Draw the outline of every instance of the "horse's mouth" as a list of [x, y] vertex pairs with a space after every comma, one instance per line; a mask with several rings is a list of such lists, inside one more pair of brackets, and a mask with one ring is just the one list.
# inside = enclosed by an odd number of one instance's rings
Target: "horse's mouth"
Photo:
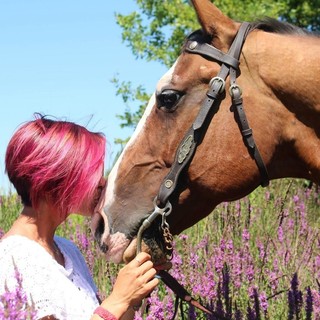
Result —
[[[153, 262], [155, 266], [163, 264], [167, 261], [167, 257], [165, 252], [163, 238], [159, 230], [159, 226], [156, 222], [155, 224], [146, 230], [143, 235], [141, 245], [141, 251], [149, 253]], [[137, 253], [137, 238], [135, 237], [130, 243], [126, 250], [124, 251], [123, 258], [123, 262], [127, 263], [132, 260], [133, 260]]]
[[[101, 215], [95, 215], [92, 219], [92, 226], [95, 238], [101, 250], [105, 255], [107, 260], [116, 263], [120, 263], [124, 262], [127, 263], [134, 259], [137, 253], [137, 234], [141, 223], [138, 224], [136, 229], [130, 234], [126, 234], [121, 232], [117, 232], [113, 234], [105, 233], [105, 229], [106, 227], [104, 221], [101, 217]], [[164, 248], [164, 243], [162, 233], [161, 235], [160, 221], [156, 220], [150, 227], [143, 232], [141, 247], [141, 251], [149, 253], [155, 266], [164, 264], [167, 260]]]

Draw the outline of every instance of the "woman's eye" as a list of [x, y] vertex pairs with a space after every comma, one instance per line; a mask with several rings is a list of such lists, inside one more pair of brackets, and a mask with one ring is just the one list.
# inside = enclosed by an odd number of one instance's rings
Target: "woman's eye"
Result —
[[175, 90], [171, 90], [167, 89], [169, 90], [164, 90], [160, 93], [158, 93], [156, 97], [157, 99], [157, 105], [159, 109], [162, 108], [164, 108], [166, 112], [167, 111], [171, 112], [175, 110], [178, 103], [183, 94], [180, 92]]

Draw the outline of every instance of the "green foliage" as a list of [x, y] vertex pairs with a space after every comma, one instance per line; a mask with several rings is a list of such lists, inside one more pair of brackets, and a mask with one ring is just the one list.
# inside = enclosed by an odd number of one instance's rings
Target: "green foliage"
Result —
[[[199, 26], [193, 8], [187, 0], [135, 0], [139, 9], [127, 15], [120, 14], [116, 14], [116, 20], [122, 31], [122, 40], [129, 47], [136, 58], [148, 61], [156, 61], [163, 65], [170, 67], [176, 59], [180, 52], [181, 47], [187, 34], [199, 28]], [[252, 21], [266, 16], [282, 19], [302, 27], [306, 27], [311, 30], [320, 30], [320, 0], [280, 0], [282, 1], [258, 0], [254, 1], [250, 0], [217, 0], [213, 2], [224, 14], [238, 21]], [[121, 127], [135, 127], [143, 112], [148, 95], [141, 85], [137, 89], [133, 89], [130, 82], [123, 82], [124, 89], [119, 91], [119, 85], [117, 94], [121, 95], [127, 106], [125, 114], [118, 117], [123, 121]], [[127, 98], [129, 94], [133, 98], [129, 101], [134, 104], [129, 106]], [[120, 84], [119, 80], [113, 79], [116, 85]], [[137, 92], [143, 92], [143, 96], [136, 95]], [[121, 140], [120, 143], [125, 142]]]
[[12, 223], [19, 215], [22, 208], [22, 205], [20, 199], [16, 193], [10, 193], [10, 194], [6, 196], [1, 196], [0, 194], [0, 233], [1, 235], [1, 230], [5, 232], [8, 231]]
[[[145, 109], [146, 103], [149, 99], [149, 95], [147, 94], [145, 90], [141, 85], [134, 89], [133, 90], [131, 81], [124, 81], [120, 82], [118, 78], [114, 77], [111, 81], [115, 85], [116, 89], [116, 94], [121, 96], [127, 108], [124, 115], [117, 115], [118, 118], [123, 121], [120, 125], [121, 128], [125, 127], [125, 126], [134, 128], [141, 117]], [[140, 103], [138, 106], [139, 110], [133, 114], [129, 110], [129, 102], [140, 101]]]
[[122, 38], [128, 45], [131, 49], [134, 56], [149, 61], [153, 60], [158, 61], [166, 66], [170, 66], [176, 58], [179, 52], [183, 40], [188, 29], [190, 31], [198, 27], [197, 26], [195, 15], [186, 1], [176, 0], [171, 1], [149, 0], [137, 0], [137, 4], [141, 12], [133, 12], [128, 15], [116, 14], [117, 23], [122, 27]]

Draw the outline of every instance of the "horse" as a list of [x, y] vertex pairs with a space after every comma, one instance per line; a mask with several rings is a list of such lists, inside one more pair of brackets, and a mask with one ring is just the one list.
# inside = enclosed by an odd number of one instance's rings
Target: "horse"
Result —
[[180, 233], [210, 214], [218, 204], [239, 199], [249, 194], [261, 185], [266, 186], [269, 180], [291, 177], [307, 179], [320, 184], [320, 38], [287, 23], [269, 19], [248, 23], [240, 23], [229, 18], [208, 0], [192, 0], [201, 29], [193, 33], [187, 38], [180, 55], [172, 67], [160, 80], [136, 129], [110, 173], [107, 185], [101, 200], [101, 210], [97, 210], [92, 219], [93, 232], [108, 260], [116, 263], [127, 262], [134, 258], [137, 248], [150, 253], [156, 265], [164, 262], [170, 249], [170, 237]]

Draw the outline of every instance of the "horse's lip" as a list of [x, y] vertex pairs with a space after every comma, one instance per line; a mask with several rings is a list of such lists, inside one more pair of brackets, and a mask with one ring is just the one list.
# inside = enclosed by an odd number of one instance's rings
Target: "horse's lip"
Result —
[[[137, 242], [137, 238], [134, 238], [129, 244], [125, 250], [124, 249], [123, 258], [124, 263], [128, 263], [135, 258], [137, 251], [136, 253]], [[156, 257], [161, 257], [158, 259], [153, 261], [155, 267], [165, 265], [168, 261], [163, 251], [159, 248], [163, 254], [161, 255]], [[147, 253], [151, 255], [152, 258], [153, 254], [153, 253], [151, 248], [146, 244], [144, 240], [142, 240], [142, 244], [141, 245], [142, 251]]]
[[[162, 236], [159, 231], [161, 220], [157, 219], [143, 232], [141, 242], [141, 251], [146, 252], [151, 255], [152, 260], [155, 266], [166, 264], [167, 260], [166, 255], [164, 249], [164, 245]], [[137, 253], [137, 235], [143, 223], [148, 216], [141, 219], [137, 225], [137, 226], [134, 232], [126, 237], [131, 240], [128, 246], [124, 251], [123, 256], [123, 260], [126, 264], [133, 259]]]

